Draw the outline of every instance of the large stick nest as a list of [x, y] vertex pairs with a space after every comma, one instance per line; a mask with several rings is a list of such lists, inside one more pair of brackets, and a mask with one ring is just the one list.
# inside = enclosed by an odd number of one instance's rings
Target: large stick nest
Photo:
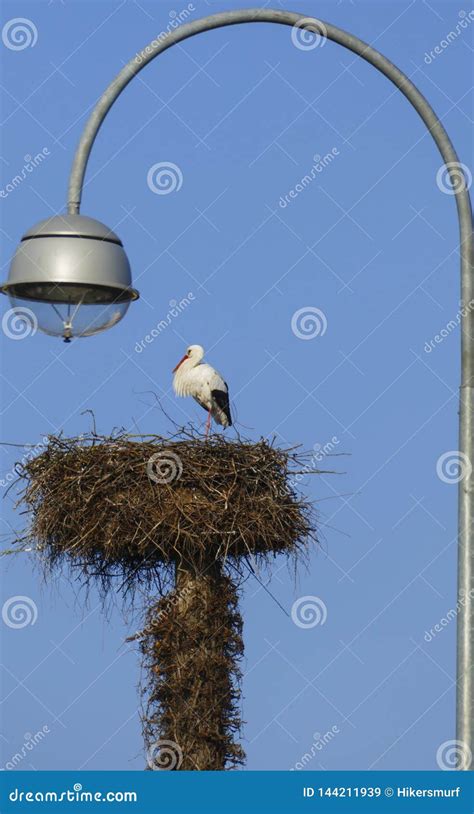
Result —
[[[66, 564], [78, 571], [83, 580], [97, 579], [105, 593], [116, 575], [122, 579], [126, 591], [153, 585], [154, 601], [146, 614], [144, 630], [132, 637], [139, 640], [147, 676], [143, 688], [147, 700], [143, 721], [149, 768], [175, 768], [187, 770], [224, 769], [241, 765], [245, 754], [236, 739], [240, 729], [240, 659], [243, 647], [235, 586], [224, 569], [228, 566], [241, 573], [242, 559], [266, 560], [278, 554], [296, 555], [304, 551], [310, 541], [317, 541], [315, 511], [295, 489], [299, 474], [312, 471], [311, 458], [295, 449], [280, 449], [268, 442], [227, 441], [217, 435], [206, 440], [184, 432], [170, 440], [159, 436], [132, 436], [122, 433], [111, 436], [49, 437], [46, 449], [20, 468], [20, 500], [31, 522], [19, 541], [23, 548], [34, 549], [47, 569]], [[169, 766], [164, 765], [171, 749], [174, 758]]]
[[307, 457], [296, 450], [280, 449], [264, 440], [254, 443], [239, 440], [230, 442], [217, 435], [205, 440], [189, 436], [167, 439], [157, 436], [135, 437], [127, 435], [99, 436], [95, 434], [76, 438], [49, 437], [46, 449], [24, 465], [20, 478], [26, 481], [20, 500], [31, 515], [31, 523], [21, 541], [25, 547], [34, 547], [50, 567], [65, 561], [78, 568], [85, 577], [99, 577], [104, 583], [117, 574], [132, 584], [173, 570], [176, 563], [191, 562], [197, 566], [212, 559], [237, 563], [242, 556], [267, 557], [278, 553], [295, 554], [316, 538], [314, 511], [295, 489], [297, 473], [310, 471]]

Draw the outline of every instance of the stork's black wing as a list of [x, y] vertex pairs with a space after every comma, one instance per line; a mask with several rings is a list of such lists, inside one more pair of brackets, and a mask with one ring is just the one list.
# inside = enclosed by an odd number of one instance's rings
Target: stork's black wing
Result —
[[215, 389], [211, 391], [211, 393], [213, 398], [226, 417], [228, 422], [228, 426], [232, 426], [232, 419], [230, 409], [229, 399], [227, 390], [225, 391], [223, 390]]

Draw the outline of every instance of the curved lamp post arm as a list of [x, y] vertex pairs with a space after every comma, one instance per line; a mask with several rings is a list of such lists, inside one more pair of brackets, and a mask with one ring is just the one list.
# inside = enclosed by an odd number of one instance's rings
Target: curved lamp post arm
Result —
[[374, 66], [398, 88], [417, 111], [435, 142], [448, 169], [456, 200], [460, 231], [462, 320], [461, 325], [461, 351], [460, 430], [459, 451], [464, 458], [465, 477], [459, 482], [459, 502], [458, 621], [457, 737], [462, 743], [463, 758], [459, 768], [473, 768], [474, 738], [474, 696], [473, 673], [474, 639], [474, 474], [472, 470], [474, 466], [474, 282], [472, 216], [469, 194], [456, 152], [446, 131], [430, 105], [414, 84], [388, 59], [357, 37], [328, 23], [294, 12], [266, 9], [246, 9], [220, 13], [182, 25], [164, 37], [154, 41], [128, 63], [111, 83], [97, 103], [85, 126], [74, 160], [70, 176], [68, 202], [68, 212], [73, 215], [79, 212], [86, 167], [95, 138], [109, 110], [128, 83], [153, 59], [173, 45], [202, 32], [231, 25], [246, 23], [275, 23], [300, 27], [332, 40], [353, 52]]

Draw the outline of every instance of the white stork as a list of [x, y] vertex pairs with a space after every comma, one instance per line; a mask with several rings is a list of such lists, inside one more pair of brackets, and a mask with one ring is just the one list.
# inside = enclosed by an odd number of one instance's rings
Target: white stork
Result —
[[205, 433], [208, 437], [212, 417], [216, 422], [225, 428], [232, 425], [227, 384], [219, 373], [210, 365], [202, 362], [204, 355], [204, 349], [199, 345], [190, 345], [183, 357], [174, 369], [173, 387], [177, 396], [192, 396], [208, 413]]

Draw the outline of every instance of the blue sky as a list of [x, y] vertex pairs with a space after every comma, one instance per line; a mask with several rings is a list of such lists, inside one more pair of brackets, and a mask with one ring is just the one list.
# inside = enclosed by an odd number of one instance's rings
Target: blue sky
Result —
[[[314, 595], [327, 609], [326, 623], [300, 628], [251, 577], [242, 588], [245, 645], [243, 719], [247, 769], [290, 770], [309, 752], [309, 769], [436, 769], [438, 750], [454, 738], [455, 621], [445, 621], [456, 606], [456, 484], [440, 468], [439, 457], [457, 449], [457, 389], [459, 382], [459, 329], [451, 327], [439, 343], [433, 340], [459, 313], [458, 231], [454, 199], [440, 179], [441, 156], [414, 110], [380, 73], [332, 42], [305, 51], [294, 46], [289, 28], [257, 24], [207, 33], [165, 52], [131, 84], [110, 113], [93, 150], [81, 209], [121, 234], [141, 296], [118, 326], [105, 334], [67, 344], [38, 333], [21, 341], [2, 336], [2, 441], [35, 444], [49, 433], [77, 434], [90, 428], [90, 409], [102, 433], [117, 427], [148, 433], [170, 430], [151, 393], [157, 393], [173, 419], [200, 424], [205, 416], [194, 402], [173, 399], [170, 373], [188, 343], [200, 343], [229, 383], [237, 428], [249, 438], [273, 437], [282, 445], [326, 446], [349, 457], [323, 459], [341, 474], [303, 479], [300, 486], [320, 510], [322, 544], [295, 578], [283, 561], [276, 561], [269, 588], [288, 613], [299, 598]], [[2, 606], [15, 596], [28, 596], [37, 620], [20, 628], [2, 623], [3, 767], [23, 748], [19, 769], [143, 769], [144, 761], [138, 710], [139, 655], [124, 640], [139, 625], [139, 613], [102, 612], [97, 595], [77, 596], [64, 577], [43, 578], [35, 562], [22, 555], [10, 559], [2, 574]], [[2, 43], [2, 261], [4, 277], [20, 235], [35, 222], [64, 209], [68, 171], [88, 110], [123, 64], [168, 26], [186, 2], [19, 2], [2, 4], [1, 26], [20, 16], [32, 22], [35, 44], [16, 51]], [[472, 166], [472, 25], [460, 29], [447, 48], [440, 44], [470, 6], [448, 2], [307, 2], [285, 7], [325, 19], [360, 36], [395, 62], [430, 100], [451, 136], [462, 162]], [[146, 183], [150, 168], [163, 161], [179, 167], [181, 189], [159, 196]], [[187, 295], [190, 304], [139, 353], [136, 345]], [[302, 340], [297, 313], [318, 308], [319, 334]], [[11, 492], [3, 502], [5, 542], [21, 524]], [[195, 1], [189, 19], [248, 4]], [[46, 149], [46, 158], [11, 192], [8, 186], [30, 157]], [[320, 156], [332, 158], [302, 191], [290, 196]], [[3, 447], [2, 476], [5, 482], [22, 450]], [[23, 744], [46, 726], [46, 737], [30, 752]], [[312, 744], [331, 730], [323, 749]]]

